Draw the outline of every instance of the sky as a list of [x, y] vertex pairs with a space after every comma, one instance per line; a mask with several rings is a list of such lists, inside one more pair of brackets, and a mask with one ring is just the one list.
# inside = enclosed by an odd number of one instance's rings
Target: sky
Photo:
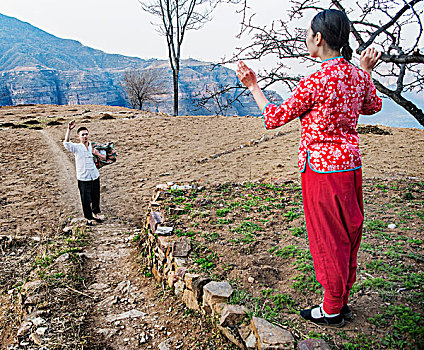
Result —
[[[138, 0], [0, 0], [0, 13], [22, 20], [61, 38], [78, 40], [84, 45], [110, 53], [116, 53], [143, 58], [150, 58], [167, 59], [167, 50], [165, 38], [159, 35], [150, 22], [156, 19], [142, 10]], [[193, 58], [201, 60], [218, 62], [223, 56], [229, 56], [241, 42], [235, 38], [240, 30], [241, 16], [235, 12], [239, 7], [232, 5], [223, 5], [214, 12], [212, 20], [204, 26], [201, 30], [188, 32], [184, 41], [182, 54], [183, 58]], [[259, 1], [253, 1], [257, 19], [266, 21], [271, 19], [270, 13], [284, 12], [284, 1], [278, 0], [261, 0], [262, 6], [258, 6]]]

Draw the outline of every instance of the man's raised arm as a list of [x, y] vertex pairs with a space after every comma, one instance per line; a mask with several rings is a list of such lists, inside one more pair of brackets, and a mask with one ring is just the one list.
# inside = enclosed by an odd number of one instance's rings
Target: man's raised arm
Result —
[[66, 132], [65, 139], [64, 141], [66, 142], [70, 142], [70, 132], [75, 126], [75, 120], [72, 120], [72, 121], [68, 123], [68, 127]]

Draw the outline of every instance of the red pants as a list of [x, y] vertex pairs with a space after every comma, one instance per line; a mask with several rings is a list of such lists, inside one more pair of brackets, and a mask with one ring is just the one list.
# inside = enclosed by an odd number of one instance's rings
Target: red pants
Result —
[[309, 241], [310, 250], [313, 258], [315, 271], [317, 280], [325, 289], [323, 310], [329, 314], [339, 313], [342, 306], [348, 304], [349, 292], [356, 279], [357, 255], [362, 235], [362, 228], [364, 220], [362, 186], [362, 173], [361, 169], [346, 172], [328, 173], [318, 173], [314, 171], [307, 164], [305, 172], [301, 174], [303, 200], [306, 224]]

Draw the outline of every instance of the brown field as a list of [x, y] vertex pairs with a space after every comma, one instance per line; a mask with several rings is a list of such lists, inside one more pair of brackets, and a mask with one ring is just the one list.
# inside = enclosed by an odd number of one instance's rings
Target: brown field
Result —
[[[419, 322], [423, 321], [423, 252], [424, 130], [361, 126], [366, 223], [364, 246], [360, 253], [359, 283], [363, 284], [351, 301], [357, 319], [341, 333], [318, 328], [304, 323], [294, 311], [321, 300], [319, 287], [305, 294], [291, 285], [300, 272], [296, 268], [297, 254], [275, 256], [277, 252], [294, 246], [307, 253], [306, 237], [293, 229], [303, 227], [297, 163], [299, 127], [297, 120], [278, 130], [267, 131], [258, 117], [172, 117], [113, 107], [95, 106], [42, 106], [0, 107], [0, 121], [11, 127], [0, 129], [1, 182], [0, 187], [0, 257], [0, 348], [14, 342], [23, 317], [31, 310], [45, 309], [51, 348], [93, 348], [130, 349], [156, 347], [160, 342], [172, 337], [185, 349], [224, 349], [232, 347], [215, 332], [209, 323], [187, 312], [176, 299], [143, 275], [137, 257], [137, 244], [129, 245], [125, 235], [135, 234], [143, 223], [150, 198], [157, 184], [171, 181], [184, 184], [193, 182], [205, 186], [205, 191], [179, 200], [181, 204], [205, 214], [197, 215], [189, 210], [177, 221], [167, 218], [183, 233], [195, 231], [195, 242], [215, 253], [212, 267], [205, 270], [218, 278], [230, 280], [249, 307], [259, 298], [264, 316], [291, 328], [298, 339], [319, 334], [334, 348], [359, 349], [355, 344], [367, 344], [367, 349], [378, 348], [368, 342], [393, 334], [395, 339], [380, 348], [394, 348], [422, 344], [422, 328], [409, 332], [400, 344], [395, 332], [402, 333], [393, 322], [398, 313], [385, 323], [368, 320], [381, 313], [380, 306], [401, 305], [412, 309]], [[98, 142], [114, 141], [118, 155], [117, 163], [101, 169], [102, 210], [107, 217], [105, 224], [98, 225], [76, 238], [63, 237], [62, 230], [71, 217], [82, 217], [76, 185], [73, 157], [60, 145], [66, 130], [66, 123], [73, 119], [89, 128], [91, 140]], [[134, 297], [101, 311], [96, 305], [108, 295], [106, 290], [89, 289], [90, 284], [104, 282], [113, 290], [123, 279], [135, 286]], [[125, 327], [116, 332], [116, 324], [107, 327], [108, 336], [98, 337], [108, 312], [128, 311], [132, 306], [148, 314], [143, 322], [123, 323]], [[409, 267], [395, 272], [419, 276], [412, 281], [421, 283], [413, 287], [394, 280], [389, 286], [375, 285], [382, 280], [391, 281], [394, 271], [388, 271], [389, 266]], [[274, 315], [264, 313], [267, 303], [278, 309], [268, 296], [282, 293], [294, 301]], [[44, 280], [38, 300], [25, 304], [24, 283], [35, 280]], [[61, 256], [62, 242], [70, 255], [77, 251], [77, 261], [62, 271], [50, 260]], [[96, 261], [91, 258], [98, 247], [109, 247], [115, 243], [118, 250]], [[246, 231], [238, 230], [244, 222], [250, 222], [256, 230], [246, 240]], [[152, 335], [146, 343], [137, 343], [137, 335], [142, 331]], [[232, 203], [240, 203], [223, 215], [217, 215], [217, 209], [228, 207]], [[247, 210], [239, 204], [248, 199], [257, 199]], [[397, 224], [396, 230], [386, 230], [389, 223]], [[283, 206], [275, 206], [282, 196], [286, 198]], [[167, 331], [157, 331], [156, 324], [162, 325]], [[374, 261], [385, 268], [370, 267]], [[68, 317], [69, 323], [56, 321]], [[64, 336], [63, 328], [72, 329]], [[74, 131], [72, 139], [78, 142]], [[290, 211], [293, 217], [283, 215]]]

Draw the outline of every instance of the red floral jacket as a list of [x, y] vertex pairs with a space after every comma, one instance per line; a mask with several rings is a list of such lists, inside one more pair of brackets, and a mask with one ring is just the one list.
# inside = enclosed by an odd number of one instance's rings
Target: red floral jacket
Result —
[[264, 107], [263, 115], [265, 127], [269, 129], [277, 128], [299, 116], [301, 124], [301, 137], [298, 158], [299, 169], [303, 172], [309, 158], [309, 164], [314, 171], [327, 173], [354, 170], [362, 166], [359, 145], [359, 138], [356, 129], [359, 114], [370, 115], [380, 111], [382, 106], [382, 100], [377, 96], [375, 87], [368, 73], [352, 65], [340, 56], [323, 62], [320, 70], [313, 74], [302, 79], [290, 98], [286, 99], [279, 107], [271, 103]]

